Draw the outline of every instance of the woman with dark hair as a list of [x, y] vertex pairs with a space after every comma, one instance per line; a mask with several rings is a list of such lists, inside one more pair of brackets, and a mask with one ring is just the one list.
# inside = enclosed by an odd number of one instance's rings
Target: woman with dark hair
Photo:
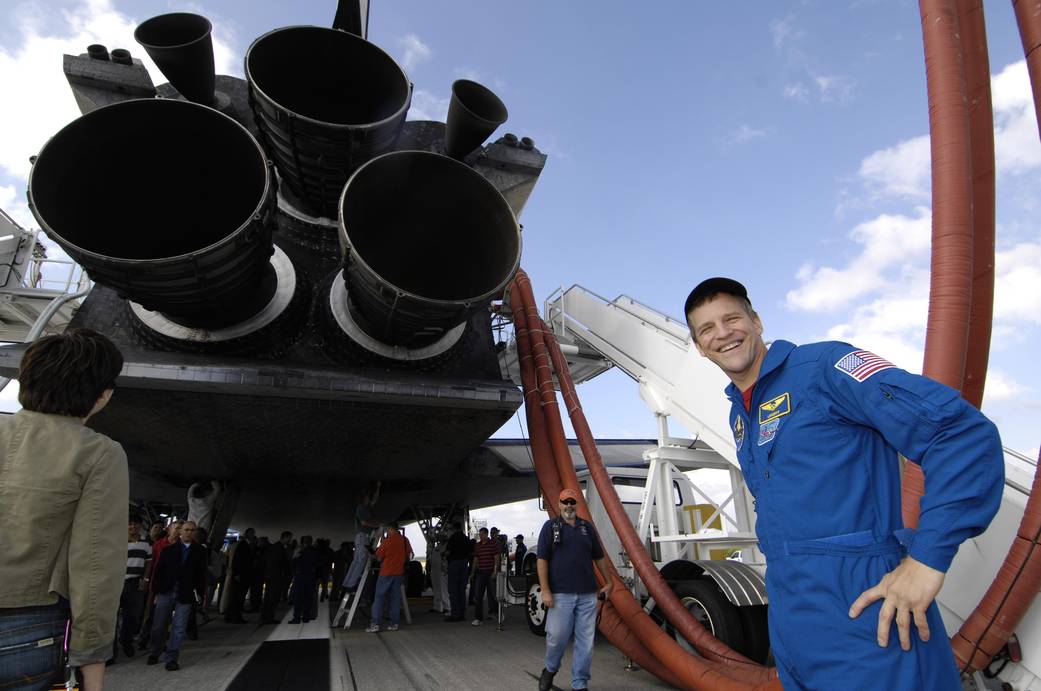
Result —
[[128, 500], [127, 457], [119, 444], [83, 424], [108, 404], [124, 361], [116, 346], [104, 336], [88, 329], [81, 329], [43, 338], [26, 348], [18, 373], [20, 411], [0, 421], [0, 576], [0, 689], [47, 689], [60, 670], [63, 641], [70, 616], [69, 664], [82, 670], [85, 691], [101, 689], [106, 661], [111, 655], [116, 616], [126, 567], [125, 523]]

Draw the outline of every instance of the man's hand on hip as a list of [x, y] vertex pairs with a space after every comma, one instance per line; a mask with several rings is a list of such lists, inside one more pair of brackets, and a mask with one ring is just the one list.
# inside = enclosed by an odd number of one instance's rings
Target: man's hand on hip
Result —
[[902, 650], [910, 651], [910, 628], [912, 616], [922, 642], [928, 641], [930, 636], [926, 613], [942, 586], [945, 574], [906, 556], [896, 569], [886, 574], [878, 584], [862, 593], [852, 605], [848, 616], [855, 619], [869, 605], [880, 599], [884, 600], [879, 614], [877, 638], [880, 647], [888, 646], [891, 625], [895, 616]]

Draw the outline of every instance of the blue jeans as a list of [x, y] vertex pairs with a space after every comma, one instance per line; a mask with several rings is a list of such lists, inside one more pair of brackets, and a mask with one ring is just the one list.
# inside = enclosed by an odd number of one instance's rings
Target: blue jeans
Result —
[[175, 592], [157, 595], [153, 625], [151, 633], [151, 656], [158, 657], [163, 648], [165, 630], [172, 611], [173, 615], [173, 623], [169, 641], [166, 646], [165, 662], [177, 661], [180, 647], [185, 635], [188, 618], [191, 613], [193, 605], [189, 603], [177, 603]]
[[545, 668], [554, 674], [559, 670], [562, 657], [569, 641], [574, 636], [572, 676], [572, 688], [587, 688], [590, 676], [590, 670], [596, 623], [596, 592], [579, 594], [569, 593], [553, 593], [554, 606], [547, 611]]
[[48, 688], [55, 681], [61, 681], [63, 674], [62, 666], [64, 642], [69, 615], [68, 602], [62, 599], [54, 605], [48, 606], [0, 609], [0, 688], [21, 691], [41, 691]]
[[399, 622], [401, 603], [401, 593], [402, 575], [385, 576], [381, 575], [377, 580], [374, 600], [372, 608], [372, 623], [378, 626], [382, 622], [384, 600], [387, 599], [389, 623], [396, 626]]

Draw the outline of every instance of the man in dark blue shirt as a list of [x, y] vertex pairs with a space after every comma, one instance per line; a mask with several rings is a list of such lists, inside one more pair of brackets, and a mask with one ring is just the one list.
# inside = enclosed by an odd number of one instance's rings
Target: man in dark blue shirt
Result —
[[605, 582], [598, 592], [601, 599], [609, 598], [613, 589], [613, 582], [596, 530], [590, 522], [577, 517], [577, 505], [581, 495], [575, 489], [563, 489], [559, 496], [559, 517], [546, 521], [541, 530], [537, 548], [537, 568], [543, 601], [547, 608], [546, 632], [547, 644], [545, 663], [539, 682], [540, 691], [549, 691], [569, 641], [574, 637], [573, 654], [572, 689], [586, 689], [589, 681], [592, 650], [596, 626], [597, 586], [593, 569], [594, 560]]

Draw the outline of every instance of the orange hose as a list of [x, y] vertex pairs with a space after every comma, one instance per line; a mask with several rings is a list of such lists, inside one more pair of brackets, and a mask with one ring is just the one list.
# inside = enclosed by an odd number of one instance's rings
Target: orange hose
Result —
[[[972, 161], [970, 151], [970, 127], [958, 13], [953, 0], [919, 0], [926, 66], [931, 138], [932, 180], [932, 253], [929, 307], [923, 374], [956, 389], [961, 389], [965, 370], [973, 271]], [[921, 469], [916, 463], [906, 463], [904, 469], [902, 510], [905, 528], [917, 528], [921, 497], [925, 490]]]
[[962, 391], [962, 396], [977, 408], [981, 408], [989, 358], [992, 324], [994, 287], [995, 225], [995, 167], [992, 101], [990, 83], [990, 69], [982, 0], [957, 0], [961, 41], [963, 48], [971, 141], [973, 262], [969, 327]]
[[1006, 643], [1031, 605], [1041, 586], [1041, 473], [1035, 472], [1033, 485], [1019, 530], [995, 579], [979, 604], [952, 639], [952, 645], [960, 672], [967, 673], [984, 668]]
[[[544, 496], [546, 509], [551, 518], [557, 515], [556, 499], [559, 495], [562, 485], [549, 442], [544, 415], [540, 400], [525, 307], [519, 300], [513, 299], [514, 319], [522, 384], [525, 395], [526, 411], [529, 427], [529, 435], [535, 468]], [[600, 620], [600, 630], [613, 644], [637, 664], [673, 686], [682, 686], [678, 678], [656, 659], [640, 642], [611, 603], [605, 603]], [[511, 285], [511, 292], [516, 297], [516, 284]]]
[[544, 499], [544, 505], [551, 518], [557, 515], [556, 500], [562, 488], [550, 447], [545, 427], [545, 418], [541, 411], [527, 321], [524, 309], [514, 309], [515, 334], [518, 346], [518, 357], [525, 402], [525, 410], [534, 465]]
[[[994, 581], [981, 601], [952, 640], [956, 660], [962, 672], [971, 672], [985, 667], [1006, 643], [1041, 588], [1041, 497], [1041, 479], [1036, 471], [1030, 496], [1017, 534]], [[1041, 0], [1012, 0], [1027, 63], [1034, 98], [1036, 119], [1041, 127], [1041, 51]], [[983, 251], [989, 251], [989, 259], [993, 261], [993, 238], [988, 247], [984, 246]], [[977, 252], [985, 241], [976, 240]], [[974, 293], [974, 310], [977, 301]], [[981, 260], [977, 258], [977, 268]], [[977, 160], [974, 153], [974, 166]]]

